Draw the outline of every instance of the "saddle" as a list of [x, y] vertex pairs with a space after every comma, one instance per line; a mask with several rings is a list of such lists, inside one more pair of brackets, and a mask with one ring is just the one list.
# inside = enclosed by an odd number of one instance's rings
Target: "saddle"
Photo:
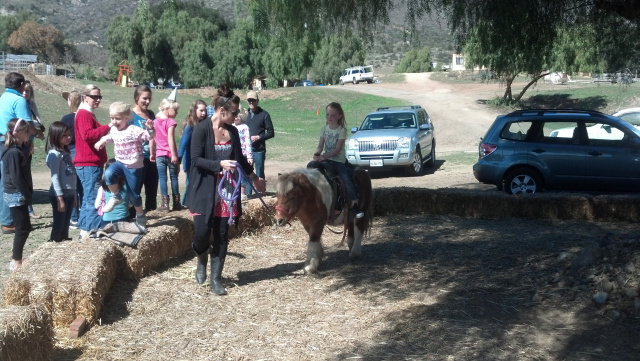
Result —
[[[331, 209], [334, 211], [330, 213], [327, 223], [332, 223], [340, 213], [348, 202], [347, 199], [347, 193], [346, 188], [339, 176], [329, 167], [324, 162], [312, 161], [307, 164], [307, 169], [316, 169], [320, 171], [332, 187], [332, 198]], [[355, 173], [356, 167], [347, 162], [346, 164], [350, 176], [352, 179]]]

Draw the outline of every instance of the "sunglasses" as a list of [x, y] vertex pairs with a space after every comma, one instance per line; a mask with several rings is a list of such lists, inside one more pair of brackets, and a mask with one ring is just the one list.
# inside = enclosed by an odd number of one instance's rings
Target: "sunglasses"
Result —
[[94, 100], [102, 100], [103, 97], [100, 95], [85, 95], [88, 97]]
[[[236, 110], [232, 112], [231, 112], [234, 117], [237, 117], [239, 115], [240, 111], [238, 108], [237, 110]], [[228, 112], [229, 110], [225, 108]]]
[[256, 102], [257, 102], [257, 99], [247, 99], [247, 100], [249, 103]]

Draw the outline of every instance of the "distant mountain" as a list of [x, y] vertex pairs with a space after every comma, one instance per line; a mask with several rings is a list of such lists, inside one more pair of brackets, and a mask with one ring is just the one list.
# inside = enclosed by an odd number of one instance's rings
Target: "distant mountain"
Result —
[[[106, 38], [106, 31], [113, 18], [121, 14], [133, 15], [138, 4], [137, 0], [2, 0], [0, 7], [0, 13], [5, 14], [25, 10], [40, 17], [42, 22], [46, 25], [53, 25], [62, 31], [65, 37], [76, 43], [95, 43], [101, 46], [105, 44]], [[440, 61], [448, 61], [453, 50], [453, 38], [449, 34], [448, 27], [444, 18], [438, 14], [421, 19], [418, 23], [413, 39], [413, 44], [408, 43], [409, 35], [404, 23], [404, 19], [406, 11], [404, 6], [399, 6], [390, 13], [390, 25], [379, 25], [374, 36], [374, 43], [370, 51], [370, 60], [380, 63], [393, 64], [398, 61], [402, 54], [416, 44], [420, 47], [429, 46], [434, 57]], [[186, 2], [202, 3], [206, 6], [217, 9], [227, 21], [233, 21], [235, 0], [182, 0]], [[159, 4], [164, 0], [148, 0], [149, 4]]]

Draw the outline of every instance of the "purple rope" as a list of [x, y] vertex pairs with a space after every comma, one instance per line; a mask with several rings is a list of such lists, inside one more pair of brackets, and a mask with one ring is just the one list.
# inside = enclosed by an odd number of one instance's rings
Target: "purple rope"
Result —
[[239, 174], [238, 180], [235, 185], [232, 193], [231, 198], [226, 198], [222, 191], [224, 180], [228, 178], [231, 182], [233, 179], [230, 172], [224, 169], [223, 176], [218, 185], [218, 193], [223, 201], [230, 202], [230, 211], [229, 209], [230, 216], [228, 222], [230, 226], [233, 222], [233, 211], [235, 204], [240, 192], [241, 185], [242, 173]]

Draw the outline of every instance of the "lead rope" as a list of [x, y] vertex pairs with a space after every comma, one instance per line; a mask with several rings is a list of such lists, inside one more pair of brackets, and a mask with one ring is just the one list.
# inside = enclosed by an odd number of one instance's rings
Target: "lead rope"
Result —
[[235, 167], [239, 175], [237, 180], [234, 186], [232, 194], [230, 198], [226, 197], [223, 192], [223, 184], [225, 180], [233, 182], [232, 172], [225, 170], [223, 172], [223, 176], [221, 180], [218, 185], [218, 193], [223, 200], [230, 203], [230, 215], [228, 223], [230, 226], [233, 222], [233, 208], [240, 193], [241, 185], [243, 179], [245, 179], [247, 182], [258, 196], [258, 197], [267, 211], [269, 215], [274, 215], [274, 213], [265, 202], [258, 191], [257, 191], [253, 185], [253, 183], [250, 179], [244, 172], [241, 167]]

